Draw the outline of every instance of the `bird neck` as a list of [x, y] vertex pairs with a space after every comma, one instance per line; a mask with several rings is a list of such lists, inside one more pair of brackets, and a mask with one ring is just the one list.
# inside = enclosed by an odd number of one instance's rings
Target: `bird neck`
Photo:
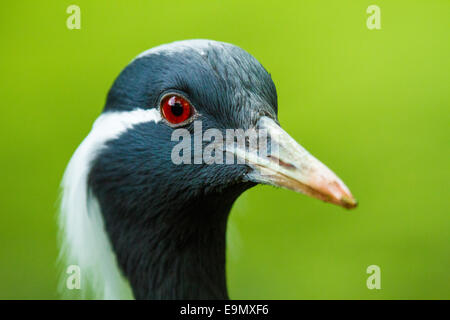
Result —
[[[127, 257], [120, 259], [122, 269], [129, 280], [136, 299], [228, 299], [225, 264], [226, 260], [226, 229], [229, 212], [235, 199], [249, 186], [241, 188], [234, 188], [232, 192], [228, 192], [199, 197], [181, 210], [168, 210], [149, 221], [145, 228], [137, 233], [130, 234], [128, 238], [136, 238], [135, 242], [141, 245], [135, 246], [131, 255], [127, 249]], [[151, 235], [146, 238], [141, 235]]]
[[225, 244], [226, 224], [229, 208], [220, 212], [214, 212], [214, 207], [211, 205], [209, 214], [215, 215], [217, 220], [208, 219], [206, 210], [182, 213], [188, 215], [193, 214], [198, 215], [198, 220], [178, 222], [178, 226], [168, 225], [161, 231], [165, 233], [164, 239], [159, 239], [149, 254], [151, 260], [147, 261], [147, 273], [142, 275], [142, 280], [132, 285], [137, 299], [228, 299], [225, 272]]

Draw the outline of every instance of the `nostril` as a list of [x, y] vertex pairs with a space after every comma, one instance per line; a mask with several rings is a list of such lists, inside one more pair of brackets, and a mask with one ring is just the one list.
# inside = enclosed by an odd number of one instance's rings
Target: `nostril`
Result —
[[269, 158], [273, 161], [278, 163], [281, 166], [290, 169], [297, 169], [297, 167], [291, 163], [288, 163], [283, 161], [277, 157], [276, 157], [272, 155], [268, 155], [268, 159]]

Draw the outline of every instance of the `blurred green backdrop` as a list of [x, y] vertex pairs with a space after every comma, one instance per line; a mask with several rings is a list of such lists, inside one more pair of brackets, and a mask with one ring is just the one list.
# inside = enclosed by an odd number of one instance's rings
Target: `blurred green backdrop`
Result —
[[[346, 1], [97, 1], [12, 1], [2, 4], [1, 14], [0, 89], [2, 121], [0, 128], [1, 149], [0, 236], [0, 298], [57, 299], [57, 259], [56, 217], [59, 183], [66, 164], [102, 109], [107, 91], [120, 70], [138, 53], [156, 45], [182, 39], [207, 38], [233, 43], [249, 51], [271, 72], [279, 93], [279, 119], [286, 130], [310, 151], [340, 175], [360, 201], [359, 209], [351, 212], [288, 191], [266, 187], [257, 187], [245, 193], [235, 204], [229, 225], [227, 267], [230, 294], [232, 298], [305, 299], [450, 298], [449, 140], [450, 100], [450, 0]], [[366, 9], [371, 3], [381, 7], [382, 30], [368, 30]], [[381, 267], [381, 290], [368, 290], [366, 268], [373, 263]], [[72, 3], [81, 7], [81, 30], [68, 30], [66, 9]]]

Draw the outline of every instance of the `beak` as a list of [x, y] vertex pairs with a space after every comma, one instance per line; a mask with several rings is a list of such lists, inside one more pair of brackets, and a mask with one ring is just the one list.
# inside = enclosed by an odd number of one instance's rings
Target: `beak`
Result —
[[[267, 117], [262, 117], [258, 122], [257, 127], [259, 134], [259, 140], [258, 147], [253, 150], [247, 150], [240, 148], [235, 148], [234, 152], [237, 157], [245, 160], [245, 162], [251, 169], [251, 171], [246, 177], [249, 181], [281, 187], [305, 194], [312, 197], [350, 209], [357, 207], [357, 202], [347, 187], [335, 174], [300, 145], [274, 121]], [[261, 139], [267, 133], [266, 140], [269, 145], [267, 152], [262, 148]]]

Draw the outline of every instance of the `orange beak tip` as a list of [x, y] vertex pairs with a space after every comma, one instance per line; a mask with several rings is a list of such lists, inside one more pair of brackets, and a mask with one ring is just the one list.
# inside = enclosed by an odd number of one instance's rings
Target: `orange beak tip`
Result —
[[358, 205], [358, 201], [352, 197], [349, 197], [343, 196], [341, 199], [342, 206], [347, 209], [353, 209], [357, 207]]

